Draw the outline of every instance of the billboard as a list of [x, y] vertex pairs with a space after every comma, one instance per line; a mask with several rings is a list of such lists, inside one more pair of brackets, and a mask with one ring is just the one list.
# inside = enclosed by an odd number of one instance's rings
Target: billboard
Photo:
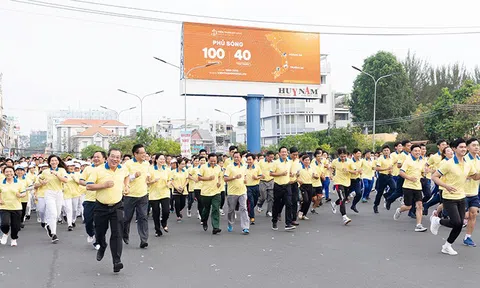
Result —
[[[186, 78], [200, 80], [241, 81], [253, 82], [320, 85], [320, 37], [318, 33], [300, 32], [244, 27], [210, 24], [184, 23], [182, 33], [182, 75], [189, 73]], [[190, 69], [213, 62], [219, 62], [219, 64], [202, 69]]]
[[191, 158], [191, 131], [182, 131], [180, 136], [181, 152], [182, 157]]

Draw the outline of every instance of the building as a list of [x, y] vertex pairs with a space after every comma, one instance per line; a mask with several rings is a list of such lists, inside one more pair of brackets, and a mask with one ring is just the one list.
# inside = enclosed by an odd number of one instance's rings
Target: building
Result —
[[333, 95], [331, 90], [330, 79], [331, 72], [329, 63], [327, 60], [327, 55], [322, 55], [321, 60], [321, 70], [320, 85], [305, 85], [305, 88], [300, 89], [290, 88], [279, 88], [279, 96], [289, 96], [293, 98], [296, 96], [310, 96], [313, 98], [307, 100], [285, 99], [264, 99], [261, 104], [261, 146], [267, 146], [280, 143], [278, 142], [286, 136], [327, 129], [334, 121], [333, 113], [334, 107]]
[[199, 152], [199, 150], [203, 149], [207, 150], [207, 153], [214, 152], [216, 151], [216, 147], [214, 139], [211, 134], [208, 130], [200, 129], [196, 129], [192, 131], [191, 138], [191, 149], [192, 147], [191, 153], [192, 155], [200, 153]]
[[93, 144], [108, 150], [110, 141], [115, 137], [128, 136], [128, 126], [116, 120], [90, 119], [66, 119], [55, 126], [57, 138], [55, 142], [57, 145], [54, 149], [56, 153], [69, 152], [77, 154], [84, 148]]
[[56, 126], [67, 119], [82, 119], [86, 120], [90, 119], [104, 120], [117, 119], [117, 115], [115, 111], [107, 110], [70, 110], [64, 110], [52, 111], [48, 113], [47, 120], [47, 147], [48, 152], [58, 153], [57, 147], [59, 147], [59, 143], [57, 143], [58, 136]]
[[351, 115], [349, 102], [350, 98], [350, 94], [348, 93], [333, 93], [335, 98], [335, 105], [334, 112], [335, 114], [332, 125], [333, 128], [341, 128], [346, 127], [352, 123], [351, 118], [352, 120], [352, 115]]
[[30, 133], [29, 140], [29, 147], [32, 148], [40, 148], [45, 149], [45, 148], [47, 144], [47, 131], [33, 131]]

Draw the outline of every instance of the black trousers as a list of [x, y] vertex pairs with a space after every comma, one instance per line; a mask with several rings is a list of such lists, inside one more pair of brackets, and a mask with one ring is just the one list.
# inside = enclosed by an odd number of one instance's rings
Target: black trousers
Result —
[[174, 200], [174, 204], [175, 208], [176, 216], [180, 218], [182, 217], [181, 211], [184, 209], [186, 202], [186, 195], [182, 195], [178, 194], [175, 192], [173, 195]]
[[169, 210], [170, 198], [165, 198], [161, 199], [155, 200], [150, 200], [149, 202], [152, 208], [152, 215], [154, 223], [155, 229], [155, 230], [158, 234], [162, 234], [160, 226], [161, 227], [167, 227], [167, 223], [169, 216]]
[[374, 203], [374, 206], [379, 206], [381, 201], [381, 198], [383, 194], [386, 187], [389, 186], [390, 190], [393, 193], [396, 189], [396, 183], [391, 175], [388, 175], [379, 173], [379, 176], [377, 180], [378, 185], [377, 190], [377, 192]]
[[296, 221], [297, 219], [298, 206], [299, 196], [299, 187], [297, 182], [293, 182], [295, 183], [289, 184], [291, 185], [292, 205], [292, 221]]
[[121, 262], [122, 248], [123, 250], [122, 241], [122, 236], [124, 224], [124, 215], [123, 202], [120, 202], [111, 206], [103, 204], [97, 201], [95, 204], [94, 215], [96, 242], [101, 245], [101, 249], [106, 249], [107, 245], [106, 240], [106, 234], [110, 224], [111, 229], [110, 244], [110, 248], [114, 265], [115, 263]]
[[454, 242], [460, 234], [462, 229], [464, 216], [465, 216], [466, 207], [465, 202], [465, 199], [455, 200], [443, 199], [443, 206], [447, 213], [450, 219], [440, 219], [440, 225], [448, 227], [452, 229], [447, 240], [448, 243], [453, 244]]
[[339, 206], [340, 206], [340, 211], [342, 216], [346, 215], [346, 212], [345, 203], [349, 194], [349, 187], [346, 187], [342, 185], [336, 185], [336, 190], [339, 198], [336, 200], [335, 204]]
[[197, 201], [197, 210], [198, 210], [200, 215], [202, 215], [203, 207], [204, 206], [202, 201], [201, 200], [201, 190], [199, 189], [195, 189], [194, 192], [195, 197]]
[[292, 221], [292, 193], [290, 184], [280, 185], [274, 182], [274, 200], [272, 214], [272, 223], [278, 223], [278, 217], [285, 205], [285, 226], [291, 225]]
[[191, 210], [192, 206], [194, 202], [195, 196], [194, 192], [189, 192], [188, 195], [188, 199], [187, 197], [188, 201], [188, 207], [187, 205], [188, 210]]
[[24, 222], [26, 214], [27, 202], [23, 202], [21, 203], [22, 205], [21, 222], [22, 223]]
[[0, 229], [4, 234], [8, 234], [11, 229], [11, 239], [16, 240], [14, 239], [18, 239], [18, 232], [20, 231], [22, 210], [0, 210], [1, 224]]
[[303, 184], [300, 186], [300, 190], [302, 194], [302, 202], [300, 211], [302, 212], [304, 216], [307, 215], [310, 206], [312, 201], [313, 196], [313, 189], [312, 184]]

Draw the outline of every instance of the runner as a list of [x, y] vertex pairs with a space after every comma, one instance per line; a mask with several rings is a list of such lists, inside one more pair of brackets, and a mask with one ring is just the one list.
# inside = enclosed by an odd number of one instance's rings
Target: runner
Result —
[[[480, 203], [478, 194], [480, 190], [479, 189], [480, 187], [479, 182], [469, 178], [467, 178], [467, 182], [465, 186], [466, 201], [467, 217], [468, 221], [467, 225], [466, 234], [463, 243], [467, 246], [476, 247], [476, 243], [472, 240], [472, 236], [476, 223], [476, 218], [478, 214], [478, 210], [480, 207]], [[468, 152], [465, 157], [465, 161], [474, 167], [475, 171], [480, 174], [480, 156], [477, 155], [480, 151], [479, 142], [477, 138], [471, 138], [466, 141]]]
[[337, 192], [339, 198], [334, 202], [336, 203], [331, 202], [332, 208], [332, 212], [336, 213], [335, 205], [340, 206], [340, 210], [343, 220], [343, 225], [347, 225], [352, 221], [346, 214], [345, 201], [346, 203], [349, 190], [351, 184], [350, 175], [355, 173], [355, 165], [351, 163], [347, 158], [347, 152], [345, 148], [341, 148], [337, 150], [338, 155], [337, 159], [333, 160], [332, 165], [334, 172], [334, 176], [333, 180], [335, 185], [335, 189]]
[[308, 212], [310, 205], [314, 196], [313, 188], [312, 185], [313, 181], [320, 179], [320, 177], [317, 173], [315, 169], [311, 167], [310, 162], [310, 157], [306, 154], [301, 157], [301, 168], [297, 174], [298, 182], [300, 186], [300, 190], [302, 195], [301, 207], [298, 213], [298, 220], [308, 220], [310, 219], [306, 216]]
[[65, 210], [67, 221], [68, 227], [68, 231], [73, 231], [73, 228], [76, 227], [75, 220], [76, 222], [77, 214], [78, 203], [80, 199], [80, 188], [79, 190], [80, 175], [74, 172], [75, 167], [75, 163], [73, 161], [69, 161], [66, 163], [67, 171], [67, 176], [68, 182], [64, 184], [64, 194]]
[[369, 196], [373, 188], [374, 178], [374, 168], [375, 170], [374, 162], [372, 159], [371, 152], [370, 150], [366, 150], [363, 155], [363, 158], [361, 163], [362, 175], [363, 186], [362, 203], [367, 203], [370, 198]]
[[273, 190], [274, 186], [274, 182], [273, 178], [270, 174], [271, 169], [273, 168], [275, 152], [269, 150], [266, 154], [264, 159], [259, 161], [259, 165], [262, 171], [262, 175], [265, 177], [260, 181], [259, 188], [260, 194], [259, 199], [257, 205], [257, 212], [260, 213], [263, 211], [262, 205], [267, 201], [267, 208], [266, 217], [272, 217], [273, 204], [274, 198], [274, 194]]
[[377, 192], [374, 203], [373, 209], [375, 214], [379, 214], [378, 207], [380, 203], [381, 198], [384, 193], [385, 188], [388, 186], [391, 192], [396, 189], [396, 183], [392, 175], [392, 173], [394, 166], [394, 160], [390, 156], [390, 148], [387, 144], [382, 147], [382, 155], [377, 159], [376, 166], [375, 170], [379, 172], [379, 175], [377, 180], [378, 186]]
[[17, 180], [14, 175], [14, 169], [8, 165], [3, 171], [5, 178], [0, 184], [0, 209], [1, 223], [0, 228], [3, 234], [1, 239], [0, 244], [6, 245], [10, 231], [11, 245], [13, 247], [17, 246], [18, 233], [20, 230], [22, 210], [22, 205], [20, 199], [25, 197], [26, 193], [24, 185]]
[[177, 222], [181, 222], [183, 217], [182, 211], [185, 207], [186, 198], [188, 194], [187, 188], [188, 178], [188, 173], [185, 167], [186, 162], [184, 158], [177, 158], [178, 167], [176, 170], [172, 171], [171, 178], [170, 178], [173, 189], [173, 194], [175, 206], [175, 210], [177, 218]]
[[255, 225], [255, 208], [257, 204], [260, 192], [259, 191], [259, 184], [261, 179], [264, 179], [264, 177], [258, 163], [255, 163], [255, 158], [254, 154], [248, 153], [246, 159], [247, 166], [246, 169], [246, 183], [247, 190], [248, 208], [248, 212], [250, 220], [250, 225]]
[[203, 210], [201, 216], [201, 220], [204, 231], [208, 231], [208, 220], [211, 211], [212, 234], [217, 234], [221, 232], [220, 225], [220, 216], [219, 212], [221, 199], [220, 191], [219, 190], [221, 183], [220, 179], [223, 175], [221, 168], [217, 163], [217, 155], [213, 153], [208, 155], [208, 163], [201, 166], [199, 170], [198, 178], [202, 183], [202, 187], [200, 199], [203, 205]]
[[147, 177], [149, 188], [149, 202], [152, 209], [152, 214], [155, 230], [155, 237], [159, 237], [163, 235], [160, 227], [162, 227], [165, 232], [169, 232], [167, 224], [169, 216], [169, 211], [170, 193], [169, 186], [170, 178], [169, 168], [166, 164], [165, 154], [156, 154], [155, 158], [156, 160], [156, 164], [150, 168], [149, 177]]
[[227, 202], [228, 209], [227, 216], [228, 221], [227, 226], [227, 231], [232, 232], [235, 219], [235, 209], [238, 204], [239, 206], [240, 224], [243, 234], [249, 234], [249, 227], [250, 223], [247, 210], [247, 189], [246, 184], [247, 180], [246, 173], [246, 166], [242, 162], [241, 154], [238, 151], [233, 153], [234, 162], [227, 167], [224, 173], [224, 179], [227, 184], [228, 189]]

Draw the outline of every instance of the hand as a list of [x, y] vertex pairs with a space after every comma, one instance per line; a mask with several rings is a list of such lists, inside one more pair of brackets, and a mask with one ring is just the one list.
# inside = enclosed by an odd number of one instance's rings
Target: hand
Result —
[[141, 172], [139, 171], [135, 173], [135, 178], [137, 178], [141, 176]]
[[51, 174], [55, 176], [56, 176], [59, 174], [55, 171], [51, 171]]
[[161, 178], [157, 178], [153, 180], [155, 181], [152, 183], [155, 183], [161, 180], [159, 179]]
[[4, 203], [3, 199], [0, 199], [0, 205], [3, 205]]
[[46, 180], [41, 180], [40, 183], [42, 186], [47, 184], [49, 182]]
[[288, 175], [288, 171], [284, 171], [282, 174], [282, 176], [287, 176]]
[[457, 189], [452, 186], [448, 185], [445, 185], [444, 187], [449, 193], [453, 193], [457, 191]]
[[411, 177], [408, 179], [412, 182], [417, 182], [418, 179], [415, 177]]
[[127, 185], [125, 188], [124, 186], [123, 195], [128, 195], [129, 193], [129, 188]]
[[217, 183], [217, 188], [220, 188], [221, 184], [219, 183]]
[[342, 168], [343, 173], [344, 172], [347, 172], [347, 169], [346, 168]]
[[110, 180], [110, 181], [105, 182], [103, 185], [105, 189], [110, 188], [112, 188], [114, 186], [114, 182]]
[[213, 175], [208, 178], [210, 180], [214, 180], [215, 178], [215, 176]]
[[290, 177], [294, 177], [294, 173], [290, 172]]
[[235, 176], [235, 179], [239, 179], [243, 177], [241, 176], [243, 175], [239, 174]]

